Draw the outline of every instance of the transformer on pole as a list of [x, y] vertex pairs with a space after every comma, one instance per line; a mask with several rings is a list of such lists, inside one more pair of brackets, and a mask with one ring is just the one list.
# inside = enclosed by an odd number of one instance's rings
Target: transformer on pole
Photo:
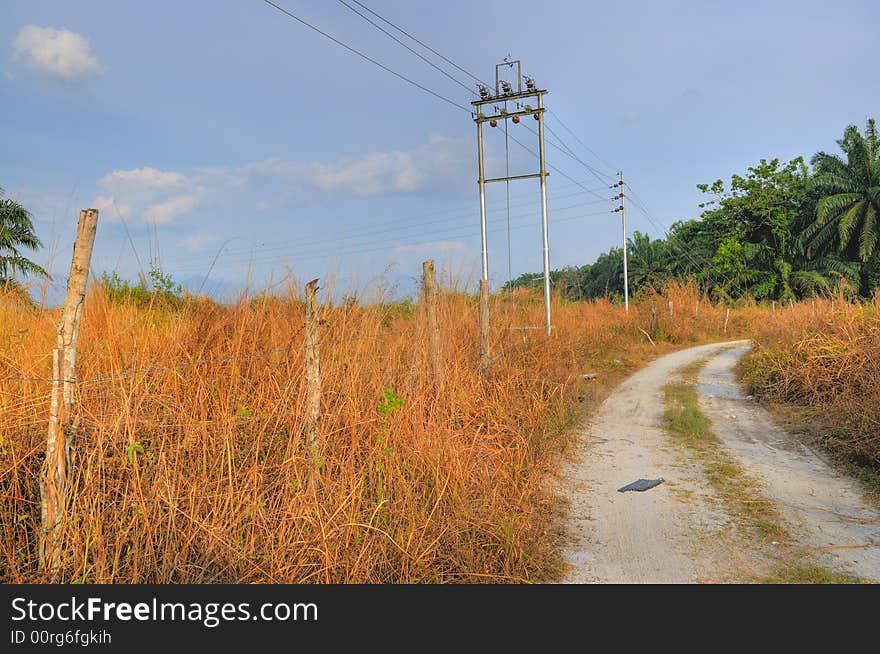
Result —
[[[482, 249], [482, 283], [488, 285], [488, 255], [486, 219], [485, 185], [491, 183], [536, 178], [540, 178], [542, 222], [545, 316], [545, 329], [548, 337], [552, 331], [551, 318], [547, 197], [546, 180], [549, 174], [546, 169], [544, 130], [544, 108], [543, 98], [549, 91], [537, 87], [533, 79], [522, 75], [520, 60], [506, 60], [496, 65], [496, 79], [494, 96], [486, 86], [479, 86], [480, 98], [471, 103], [476, 109], [474, 119], [477, 126], [478, 168], [478, 181], [480, 197]], [[484, 166], [483, 123], [488, 123], [492, 127], [497, 127], [499, 120], [510, 120], [517, 125], [522, 118], [530, 116], [538, 121], [539, 172], [529, 174], [486, 178]], [[516, 70], [514, 82], [502, 78], [502, 71], [505, 67]], [[483, 108], [487, 105], [493, 105], [493, 112], [485, 115]], [[524, 102], [531, 98], [536, 100], [536, 108]], [[510, 111], [509, 103], [514, 103], [514, 110]]]

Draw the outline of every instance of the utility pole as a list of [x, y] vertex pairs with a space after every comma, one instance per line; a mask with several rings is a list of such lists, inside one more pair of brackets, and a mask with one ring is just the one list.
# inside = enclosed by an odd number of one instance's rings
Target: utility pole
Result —
[[[539, 126], [539, 153], [541, 204], [542, 210], [542, 234], [543, 256], [544, 281], [545, 327], [547, 336], [551, 336], [551, 310], [549, 252], [548, 219], [547, 205], [546, 170], [544, 132], [544, 122], [542, 114], [537, 114]], [[543, 93], [538, 92], [537, 97], [538, 111], [543, 111]]]
[[[537, 88], [533, 79], [522, 75], [520, 60], [506, 60], [496, 65], [496, 79], [494, 96], [485, 85], [479, 85], [480, 99], [471, 103], [476, 109], [474, 119], [477, 125], [478, 166], [481, 216], [482, 258], [481, 290], [483, 286], [488, 287], [488, 264], [486, 222], [485, 184], [525, 179], [539, 178], [541, 194], [545, 316], [545, 329], [548, 337], [552, 331], [550, 291], [549, 248], [546, 179], [549, 174], [546, 170], [543, 115], [546, 110], [542, 100], [547, 90]], [[538, 121], [539, 169], [537, 173], [489, 178], [485, 176], [484, 163], [483, 124], [488, 122], [491, 127], [497, 127], [499, 120], [510, 121], [519, 125], [521, 118], [531, 116]], [[501, 72], [504, 67], [517, 71], [514, 83], [502, 78]], [[484, 105], [493, 105], [494, 113], [487, 115], [483, 112]], [[537, 106], [533, 107], [524, 101], [534, 97]], [[481, 316], [488, 316], [488, 308], [481, 307]], [[481, 345], [481, 356], [489, 357]], [[509, 112], [509, 103], [514, 103], [514, 110]], [[481, 292], [481, 303], [484, 296], [488, 296], [487, 292]], [[481, 344], [484, 339], [481, 331]]]
[[611, 187], [620, 187], [620, 192], [614, 199], [620, 199], [620, 205], [613, 212], [620, 212], [622, 217], [622, 232], [623, 254], [623, 273], [625, 309], [628, 314], [628, 255], [626, 219], [625, 202], [625, 185], [623, 171], [619, 171], [619, 181]]

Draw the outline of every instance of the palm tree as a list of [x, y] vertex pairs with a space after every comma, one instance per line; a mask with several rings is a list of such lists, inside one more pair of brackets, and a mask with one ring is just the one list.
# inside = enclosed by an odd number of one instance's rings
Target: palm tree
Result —
[[632, 288], [636, 289], [643, 286], [650, 286], [658, 292], [669, 277], [670, 259], [667, 242], [662, 239], [651, 239], [649, 235], [636, 230], [628, 241], [629, 257], [628, 276]]
[[31, 275], [45, 278], [49, 276], [46, 270], [23, 255], [21, 250], [36, 250], [43, 245], [35, 234], [30, 215], [19, 203], [4, 197], [0, 188], [0, 285], [18, 292], [23, 291], [17, 275]]
[[815, 172], [814, 185], [823, 196], [818, 202], [815, 221], [806, 228], [803, 235], [811, 251], [828, 252], [836, 245], [837, 250], [849, 258], [866, 262], [878, 251], [878, 240], [880, 236], [880, 143], [874, 119], [869, 119], [863, 136], [854, 125], [847, 126], [843, 138], [837, 142], [846, 157], [846, 161], [839, 155], [819, 152], [811, 160]]

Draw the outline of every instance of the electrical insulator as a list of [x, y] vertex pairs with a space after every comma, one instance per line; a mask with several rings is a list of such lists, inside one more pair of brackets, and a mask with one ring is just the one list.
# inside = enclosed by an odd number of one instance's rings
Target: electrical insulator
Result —
[[492, 128], [497, 127], [497, 120], [493, 119], [489, 121], [489, 123]]
[[540, 115], [539, 113], [535, 113], [534, 115], [534, 119], [537, 121], [541, 120], [540, 119]]
[[516, 116], [513, 116], [512, 120], [514, 124], [518, 124], [520, 121], [520, 117], [515, 115]]

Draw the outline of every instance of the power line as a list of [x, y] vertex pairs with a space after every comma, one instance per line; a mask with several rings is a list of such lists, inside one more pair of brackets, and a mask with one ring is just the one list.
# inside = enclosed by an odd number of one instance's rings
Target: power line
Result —
[[490, 86], [472, 73], [460, 66], [405, 30], [379, 14], [357, 0], [351, 0], [356, 4], [406, 36], [416, 43], [428, 50], [446, 62], [478, 83]]
[[[562, 145], [557, 144], [551, 139], [546, 139], [546, 142], [573, 160], [585, 167], [595, 177], [603, 184], [608, 184], [610, 180], [608, 177], [604, 177], [592, 167], [577, 156], [551, 128], [545, 124], [548, 131], [562, 143]], [[536, 135], [534, 130], [525, 124], [526, 129]]]
[[[630, 197], [633, 201], [635, 205], [645, 216], [653, 226], [663, 233], [666, 238], [667, 245], [673, 246], [678, 248], [679, 252], [684, 253], [698, 271], [709, 281], [704, 267], [700, 265], [694, 257], [691, 248], [684, 243], [677, 240], [669, 240], [669, 230], [662, 227], [652, 216], [636, 193], [627, 181], [626, 186], [631, 193]], [[718, 274], [726, 284], [732, 287], [736, 286], [741, 296], [744, 292], [744, 288], [740, 282], [734, 283], [733, 280], [723, 273], [718, 272]], [[710, 263], [705, 258], [700, 257], [706, 264]]]
[[[411, 246], [415, 246], [433, 243], [436, 239], [429, 241], [421, 241], [396, 243], [374, 247], [355, 249], [330, 253], [320, 252], [303, 255], [294, 255], [297, 261], [309, 260], [323, 258], [332, 254], [338, 256], [349, 256]], [[555, 219], [553, 223], [568, 222], [601, 215], [607, 215], [608, 211], [600, 211], [563, 218]], [[274, 263], [289, 258], [290, 254], [286, 253], [265, 259], [255, 259], [251, 263]], [[479, 231], [455, 235], [447, 234], [448, 238], [465, 238], [479, 236]], [[523, 229], [536, 226], [531, 221], [510, 226], [512, 230]], [[493, 233], [504, 232], [504, 226], [489, 231]], [[500, 220], [488, 221], [497, 224]], [[383, 244], [388, 242], [384, 239]], [[459, 228], [466, 228], [466, 225]]]
[[[357, 0], [350, 0], [354, 3], [445, 61], [480, 84], [487, 84], [469, 71], [463, 68], [439, 52], [391, 21]], [[337, 0], [342, 4], [424, 61], [473, 94], [471, 89], [422, 55], [405, 44], [399, 39], [352, 7], [344, 0]], [[345, 47], [407, 81], [460, 108], [466, 108], [416, 83], [357, 51], [287, 11], [277, 6], [269, 0], [264, 1]], [[560, 146], [548, 139], [549, 143], [585, 167], [603, 184], [608, 184], [608, 176], [603, 178], [602, 174], [574, 154], [573, 150], [565, 144], [564, 140], [549, 127], [544, 126], [564, 145]], [[574, 179], [560, 172], [556, 167], [550, 167], [574, 182]], [[589, 150], [585, 144], [572, 132], [576, 139]], [[563, 124], [557, 116], [558, 121]], [[523, 144], [517, 141], [522, 146]]]
[[[299, 243], [301, 250], [280, 247], [263, 248], [258, 251], [243, 252], [231, 255], [235, 257], [243, 256], [242, 263], [249, 259], [253, 263], [263, 263], [291, 258], [300, 258], [305, 255], [317, 254], [319, 256], [327, 256], [340, 253], [332, 248], [316, 253], [316, 246], [339, 242], [343, 239], [335, 238], [309, 243]], [[462, 238], [471, 234], [458, 234], [459, 230], [468, 230], [470, 225], [464, 224], [433, 230], [419, 229], [418, 235], [429, 235], [438, 238]], [[384, 234], [373, 231], [369, 234], [375, 238], [348, 246], [360, 248], [380, 243], [388, 243], [389, 239]], [[567, 211], [599, 203], [596, 201], [591, 201], [572, 204], [555, 210], [559, 212]], [[201, 266], [197, 267], [191, 264], [176, 267], [175, 271], [182, 272], [200, 270]], [[503, 224], [506, 220], [504, 216], [488, 221], [494, 224]], [[524, 218], [530, 216], [531, 211], [511, 217]], [[556, 219], [554, 222], [567, 221], [570, 217]], [[589, 215], [597, 215], [604, 212]]]
[[[581, 182], [572, 177], [554, 165], [548, 162], [547, 165], [550, 169], [559, 174], [571, 182], [578, 186], [584, 191], [591, 194], [600, 199], [605, 199], [595, 191], [587, 187]], [[538, 155], [535, 151], [527, 146], [515, 137], [511, 136], [509, 138], [519, 145], [528, 152], [537, 157]], [[553, 144], [551, 140], [546, 141]]]
[[[610, 180], [610, 178], [601, 174], [601, 173], [578, 157], [564, 141], [550, 126], [545, 124], [545, 128], [561, 143], [564, 149], [563, 152], [586, 168], [599, 181], [607, 184]], [[548, 141], [556, 147], [553, 141]]]
[[[348, 50], [412, 85], [451, 105], [468, 112], [472, 115], [471, 110], [411, 79], [338, 39], [282, 7], [269, 0], [262, 0], [267, 4]], [[476, 76], [462, 68], [438, 52], [393, 23], [370, 9], [363, 3], [351, 0], [357, 4], [435, 54], [441, 58], [477, 81], [483, 83]], [[607, 183], [607, 179], [602, 179], [597, 172], [571, 152], [571, 148], [567, 150], [548, 139], [551, 145], [583, 165], [603, 183]], [[550, 168], [576, 184], [586, 191], [598, 197], [599, 195], [588, 189], [575, 179], [551, 164], [547, 164]], [[536, 157], [537, 154], [514, 137], [510, 137], [517, 143]], [[399, 40], [382, 30], [387, 35], [403, 45]], [[379, 29], [378, 25], [370, 21], [375, 26]], [[365, 18], [362, 14], [355, 12]]]
[[610, 171], [618, 170], [619, 168], [610, 164], [581, 140], [574, 131], [565, 124], [555, 111], [548, 109], [548, 111], [552, 114], [554, 118], [564, 129], [570, 133], [581, 146], [595, 157], [607, 167]]
[[[669, 231], [661, 226], [648, 211], [628, 182], [624, 185], [631, 193], [630, 198], [633, 203], [643, 214], [654, 227], [660, 231], [662, 235], [667, 237], [667, 243], [669, 243], [668, 239]], [[686, 255], [700, 273], [704, 273], [704, 269], [693, 257], [688, 248], [681, 244], [676, 243], [679, 247], [680, 252]]]
[[289, 17], [295, 20], [351, 52], [389, 73], [425, 92], [453, 106], [471, 114], [470, 109], [436, 92], [383, 64], [375, 59], [351, 46], [308, 22], [284, 8], [269, 0], [262, 1]]
[[412, 48], [389, 32], [365, 15], [350, 5], [344, 0], [338, 0], [338, 2], [363, 19], [416, 56], [438, 71], [452, 81], [462, 87], [471, 94], [476, 95], [476, 92], [470, 87], [451, 75], [426, 57]]
[[[429, 220], [420, 220], [412, 218], [404, 218], [383, 223], [382, 227], [387, 234], [393, 227], [395, 232], [414, 230], [421, 230], [430, 225], [447, 222], [461, 218], [471, 218], [476, 208], [469, 207], [441, 212], [434, 212], [426, 216], [454, 213], [453, 215]], [[368, 228], [360, 231], [331, 237], [296, 241], [297, 246], [318, 246], [347, 239], [354, 239], [365, 236], [375, 236], [378, 231], [374, 228]], [[268, 246], [259, 246], [255, 248], [236, 250], [225, 253], [226, 258], [245, 255], [250, 257], [256, 249], [261, 252], [283, 250], [290, 246], [290, 241]], [[553, 200], [562, 200], [582, 196], [582, 191], [554, 196]], [[560, 211], [590, 204], [596, 204], [605, 200], [593, 200], [559, 208]], [[523, 209], [538, 204], [538, 200], [519, 202], [512, 206]], [[502, 213], [504, 208], [493, 209], [491, 213]], [[193, 262], [194, 257], [188, 257], [184, 260], [188, 263]], [[171, 260], [172, 264], [181, 260]]]

